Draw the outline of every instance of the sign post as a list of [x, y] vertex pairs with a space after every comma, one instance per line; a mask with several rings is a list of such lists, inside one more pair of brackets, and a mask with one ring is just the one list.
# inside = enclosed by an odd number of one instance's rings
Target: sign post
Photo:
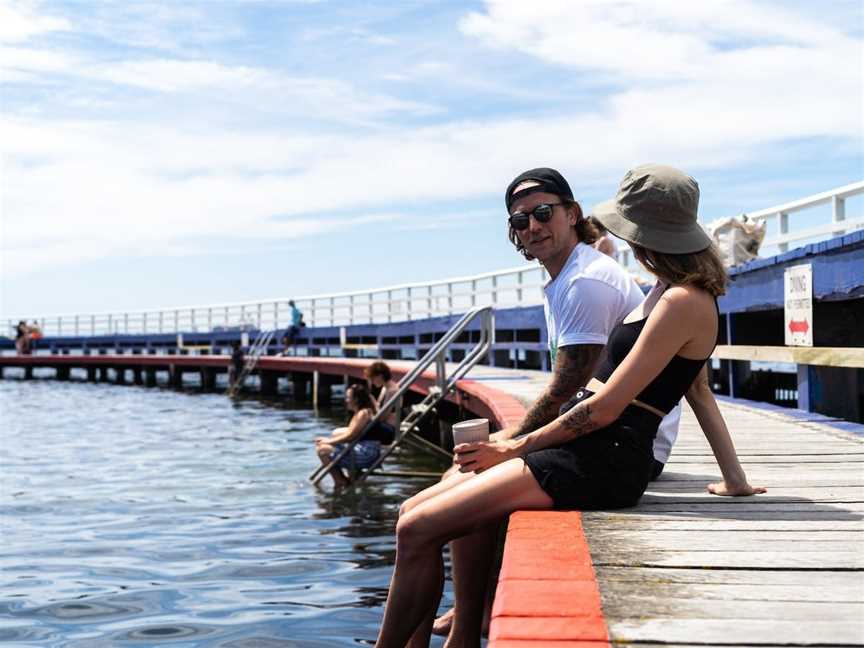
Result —
[[806, 264], [787, 268], [784, 273], [784, 320], [785, 342], [786, 346], [813, 346], [812, 284], [812, 264]]

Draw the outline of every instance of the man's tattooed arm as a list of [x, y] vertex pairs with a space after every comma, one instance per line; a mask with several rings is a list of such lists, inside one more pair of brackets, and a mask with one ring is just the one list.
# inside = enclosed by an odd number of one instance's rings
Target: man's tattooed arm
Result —
[[598, 358], [603, 348], [601, 345], [572, 345], [559, 348], [556, 358], [556, 365], [551, 383], [537, 399], [515, 431], [514, 436], [525, 434], [537, 429], [558, 417], [560, 407], [573, 396], [578, 389], [585, 386], [592, 376]]

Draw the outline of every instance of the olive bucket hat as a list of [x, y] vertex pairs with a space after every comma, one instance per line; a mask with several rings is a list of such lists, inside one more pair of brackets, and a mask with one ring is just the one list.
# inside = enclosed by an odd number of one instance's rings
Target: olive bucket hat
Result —
[[692, 177], [673, 167], [656, 164], [644, 164], [628, 171], [622, 180], [615, 198], [593, 207], [593, 215], [615, 236], [653, 251], [672, 254], [687, 254], [701, 251], [712, 245], [712, 240], [698, 222], [697, 217], [699, 197], [698, 184]]

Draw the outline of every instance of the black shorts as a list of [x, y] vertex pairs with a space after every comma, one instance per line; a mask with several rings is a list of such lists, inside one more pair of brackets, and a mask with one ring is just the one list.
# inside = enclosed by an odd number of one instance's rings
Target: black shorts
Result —
[[[591, 510], [621, 508], [635, 505], [650, 481], [654, 466], [653, 443], [661, 418], [643, 409], [632, 405], [627, 407], [615, 422], [604, 428], [598, 429], [564, 445], [528, 453], [524, 458], [526, 464], [541, 487], [553, 500], [555, 509]], [[576, 398], [570, 401], [569, 407], [591, 395], [589, 390], [580, 390]]]

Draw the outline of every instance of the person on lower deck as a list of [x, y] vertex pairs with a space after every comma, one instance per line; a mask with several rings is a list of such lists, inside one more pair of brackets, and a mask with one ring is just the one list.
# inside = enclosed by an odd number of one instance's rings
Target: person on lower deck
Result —
[[[315, 442], [316, 452], [323, 466], [329, 464], [348, 444], [361, 436], [375, 415], [376, 411], [375, 403], [365, 384], [357, 383], [346, 389], [346, 408], [353, 414], [347, 427], [336, 428], [329, 437], [316, 437]], [[349, 478], [342, 472], [368, 468], [379, 458], [382, 442], [364, 437], [363, 439], [354, 444], [350, 451], [329, 471], [336, 487], [340, 488], [349, 484]]]
[[[390, 367], [384, 361], [375, 361], [365, 369], [365, 375], [373, 391], [378, 390], [375, 398], [376, 410], [381, 410], [398, 390], [399, 386], [392, 378]], [[390, 407], [387, 412], [383, 414], [372, 431], [377, 433], [378, 438], [382, 443], [389, 444], [394, 441], [396, 433], [397, 413], [400, 403]]]
[[[571, 408], [552, 421], [520, 437], [459, 445], [454, 449], [460, 469], [473, 477], [444, 481], [417, 494], [396, 525], [397, 557], [382, 624], [376, 645], [380, 648], [426, 644], [436, 608], [443, 570], [441, 551], [444, 543], [471, 535], [517, 510], [620, 508], [636, 504], [647, 486], [655, 463], [651, 445], [662, 417], [685, 395], [711, 446], [724, 479], [707, 487], [716, 495], [752, 495], [766, 490], [749, 484], [708, 383], [706, 363], [716, 345], [719, 323], [716, 298], [725, 292], [726, 273], [711, 242], [697, 222], [698, 184], [683, 172], [665, 165], [642, 165], [625, 174], [615, 199], [595, 208], [594, 215], [614, 234], [629, 243], [637, 260], [659, 280], [643, 304], [612, 330], [604, 359]], [[469, 610], [458, 607], [447, 646], [479, 646], [483, 597], [464, 597]], [[453, 584], [480, 591], [475, 582]]]

